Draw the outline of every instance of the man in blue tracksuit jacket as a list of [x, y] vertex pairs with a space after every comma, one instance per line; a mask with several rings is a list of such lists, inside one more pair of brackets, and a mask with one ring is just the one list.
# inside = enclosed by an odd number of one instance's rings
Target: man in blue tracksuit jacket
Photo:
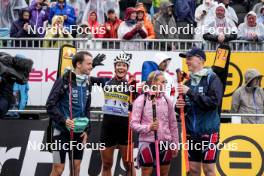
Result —
[[223, 86], [218, 76], [209, 68], [205, 68], [204, 65], [206, 58], [204, 51], [198, 48], [194, 48], [186, 53], [180, 53], [180, 57], [186, 58], [186, 63], [190, 72], [190, 79], [186, 81], [184, 85], [179, 85], [178, 88], [179, 93], [183, 93], [185, 96], [185, 101], [178, 99], [176, 103], [176, 111], [183, 106], [185, 110], [187, 141], [189, 144], [195, 147], [188, 149], [190, 171], [191, 175], [201, 175], [201, 168], [203, 168], [204, 174], [207, 176], [211, 176], [215, 175], [215, 164], [217, 153], [217, 146], [219, 139], [220, 117], [220, 107], [222, 102], [223, 92]]
[[[66, 154], [69, 153], [71, 159], [71, 149], [70, 142], [76, 142], [72, 145], [74, 153], [73, 154], [75, 175], [79, 175], [81, 161], [82, 159], [84, 146], [80, 151], [80, 148], [76, 147], [80, 144], [86, 144], [90, 131], [90, 121], [89, 123], [90, 115], [91, 93], [91, 85], [89, 75], [93, 67], [100, 65], [103, 60], [105, 55], [101, 58], [97, 56], [93, 61], [92, 56], [89, 52], [82, 51], [77, 53], [72, 60], [74, 71], [68, 70], [62, 77], [57, 79], [54, 84], [50, 93], [46, 104], [47, 112], [52, 121], [54, 129], [53, 136], [53, 143], [59, 143], [66, 146], [66, 148], [52, 148], [53, 158], [53, 165], [51, 175], [52, 176], [62, 175], [64, 169]], [[71, 97], [72, 101], [72, 112], [73, 120], [70, 119], [70, 110], [69, 106], [70, 98], [70, 89], [72, 93]], [[70, 129], [74, 130], [74, 138], [72, 141], [70, 138]], [[71, 75], [71, 85], [70, 82], [70, 73]]]
[[76, 18], [74, 8], [68, 5], [67, 6], [66, 0], [58, 0], [56, 4], [50, 9], [49, 20], [50, 24], [54, 15], [59, 15], [64, 17], [64, 26], [69, 30], [71, 25], [76, 25]]

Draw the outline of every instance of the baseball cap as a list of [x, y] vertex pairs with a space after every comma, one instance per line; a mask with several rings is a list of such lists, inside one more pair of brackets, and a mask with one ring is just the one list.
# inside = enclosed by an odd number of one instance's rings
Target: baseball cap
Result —
[[196, 48], [193, 48], [189, 51], [186, 53], [180, 53], [179, 56], [183, 58], [189, 58], [187, 57], [197, 56], [201, 58], [206, 61], [206, 57], [205, 53], [202, 49], [198, 48], [194, 47]]

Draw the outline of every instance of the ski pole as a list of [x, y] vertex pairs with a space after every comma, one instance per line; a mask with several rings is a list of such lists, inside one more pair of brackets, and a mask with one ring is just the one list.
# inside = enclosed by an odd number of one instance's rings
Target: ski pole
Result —
[[[133, 98], [133, 94], [130, 90], [129, 99], [129, 104], [128, 113], [129, 117], [128, 122], [128, 139], [127, 154], [126, 161], [129, 163], [131, 171], [131, 176], [133, 175], [133, 151], [134, 147], [133, 136], [133, 132], [130, 126], [130, 124], [132, 117], [132, 106]], [[130, 80], [132, 79], [131, 77], [129, 82], [128, 85], [130, 85], [132, 81]], [[128, 176], [128, 173], [127, 174]]]
[[[182, 130], [182, 141], [184, 153], [184, 157], [186, 169], [187, 176], [189, 172], [189, 165], [188, 152], [184, 147], [185, 144], [187, 144], [186, 131], [185, 121], [184, 112], [184, 108], [180, 108], [180, 115]], [[187, 74], [183, 75], [180, 69], [178, 69], [176, 70], [177, 76], [178, 84], [182, 85], [183, 79], [183, 77]], [[183, 98], [183, 94], [181, 93], [179, 93], [179, 98], [177, 99], [181, 100], [185, 100]]]
[[[73, 120], [72, 109], [72, 72], [70, 69], [69, 73], [70, 71], [69, 78], [69, 106], [70, 120]], [[69, 149], [71, 150], [70, 153], [71, 151], [70, 164], [70, 176], [74, 176], [75, 175], [74, 162], [74, 152], [73, 148]], [[73, 141], [74, 139], [74, 132], [72, 128], [70, 128], [70, 141]]]
[[[160, 176], [160, 165], [159, 150], [159, 143], [157, 135], [157, 131], [155, 129], [154, 133], [155, 139], [155, 147], [156, 163], [156, 172], [157, 176]], [[156, 112], [156, 99], [155, 95], [151, 95], [152, 104], [153, 116], [153, 121], [154, 123], [157, 119]]]

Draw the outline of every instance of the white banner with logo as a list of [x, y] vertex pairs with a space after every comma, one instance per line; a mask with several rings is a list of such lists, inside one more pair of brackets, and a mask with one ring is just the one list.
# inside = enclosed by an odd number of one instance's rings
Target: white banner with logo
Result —
[[[0, 49], [0, 52], [6, 52], [12, 55], [21, 54], [28, 58], [31, 58], [34, 62], [33, 70], [30, 75], [29, 84], [30, 87], [28, 105], [39, 106], [44, 106], [46, 102], [48, 96], [54, 82], [56, 78], [57, 67], [58, 62], [59, 50], [53, 49], [45, 49], [47, 50], [39, 49]], [[130, 51], [132, 58], [131, 65], [129, 69], [129, 74], [134, 75], [137, 80], [141, 80], [141, 72], [142, 66], [144, 61], [155, 61], [154, 57], [157, 51]], [[94, 69], [91, 74], [93, 76], [106, 77], [104, 76], [110, 77], [114, 76], [114, 68], [113, 61], [116, 56], [124, 51], [91, 51], [92, 55], [95, 56], [100, 53], [106, 54], [106, 60], [103, 62], [105, 66], [99, 66]], [[169, 68], [170, 73], [174, 74], [177, 68], [182, 68], [182, 60], [179, 56], [179, 52], [166, 52], [166, 54], [172, 58]], [[92, 107], [102, 107], [104, 100], [102, 91], [98, 91], [98, 89], [93, 89], [92, 98]]]

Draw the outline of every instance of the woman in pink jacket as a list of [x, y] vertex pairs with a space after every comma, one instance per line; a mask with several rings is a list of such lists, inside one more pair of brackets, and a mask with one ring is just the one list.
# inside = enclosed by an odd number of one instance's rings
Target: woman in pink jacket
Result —
[[[167, 176], [169, 172], [170, 164], [172, 158], [177, 156], [178, 152], [177, 145], [178, 147], [178, 128], [175, 114], [172, 101], [164, 94], [163, 90], [166, 84], [166, 80], [162, 72], [157, 71], [150, 73], [147, 83], [150, 89], [147, 93], [141, 95], [137, 98], [133, 104], [132, 118], [131, 123], [131, 128], [135, 131], [139, 133], [139, 151], [137, 159], [138, 163], [142, 170], [142, 176], [150, 176], [156, 163], [155, 162], [155, 142], [154, 131], [157, 131], [157, 137], [160, 144], [159, 150], [160, 162], [160, 170], [161, 176]], [[157, 120], [153, 122], [153, 118], [152, 101], [150, 96], [155, 95], [156, 101], [156, 112]]]

